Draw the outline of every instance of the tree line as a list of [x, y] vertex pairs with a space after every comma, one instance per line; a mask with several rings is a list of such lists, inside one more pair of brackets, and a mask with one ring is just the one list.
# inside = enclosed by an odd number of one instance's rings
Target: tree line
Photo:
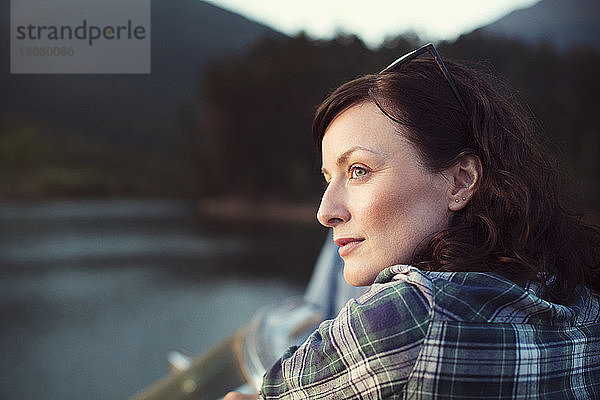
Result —
[[[311, 121], [316, 106], [336, 85], [363, 74], [376, 72], [400, 55], [422, 44], [418, 37], [401, 36], [388, 40], [378, 49], [370, 49], [354, 35], [341, 35], [329, 41], [315, 40], [302, 34], [283, 40], [266, 40], [246, 52], [210, 64], [201, 82], [199, 92], [203, 111], [193, 129], [191, 150], [195, 190], [199, 197], [233, 197], [251, 199], [268, 198], [315, 201], [321, 193], [319, 165], [311, 139]], [[528, 107], [548, 139], [551, 150], [556, 153], [564, 170], [577, 181], [581, 182], [581, 191], [589, 207], [599, 211], [600, 189], [600, 116], [598, 112], [600, 85], [600, 54], [595, 49], [575, 48], [567, 52], [560, 52], [547, 43], [527, 44], [516, 40], [489, 36], [475, 32], [451, 42], [442, 42], [437, 45], [442, 57], [465, 61], [497, 76], [515, 89], [515, 97]]]

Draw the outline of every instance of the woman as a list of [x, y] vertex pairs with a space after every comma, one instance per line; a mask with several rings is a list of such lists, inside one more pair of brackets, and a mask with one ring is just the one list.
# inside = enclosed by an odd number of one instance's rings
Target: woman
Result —
[[[290, 349], [265, 376], [259, 398], [319, 399], [324, 398], [473, 398], [481, 399], [538, 398], [600, 398], [600, 233], [584, 224], [565, 209], [557, 169], [539, 144], [527, 118], [504, 96], [493, 88], [481, 74], [456, 62], [444, 64], [431, 44], [403, 57], [377, 75], [368, 75], [342, 85], [321, 104], [314, 119], [313, 134], [322, 155], [322, 170], [327, 184], [317, 216], [320, 223], [332, 228], [344, 265], [344, 278], [353, 285], [373, 285], [365, 295], [348, 303], [334, 320], [326, 321], [299, 347]], [[235, 393], [226, 398], [242, 398]]]

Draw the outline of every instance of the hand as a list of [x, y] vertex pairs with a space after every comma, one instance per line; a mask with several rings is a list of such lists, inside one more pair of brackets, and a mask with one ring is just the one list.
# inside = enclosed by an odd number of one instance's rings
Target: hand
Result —
[[225, 400], [257, 400], [258, 396], [257, 394], [244, 394], [237, 392], [230, 392], [222, 399]]

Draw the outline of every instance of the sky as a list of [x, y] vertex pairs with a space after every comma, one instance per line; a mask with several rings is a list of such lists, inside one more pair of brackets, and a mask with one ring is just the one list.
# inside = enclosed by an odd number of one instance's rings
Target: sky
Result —
[[516, 9], [529, 7], [540, 0], [364, 0], [360, 1], [342, 0], [207, 0], [208, 2], [231, 11], [241, 14], [250, 19], [267, 25], [291, 36], [303, 30], [311, 37], [322, 39], [332, 38], [337, 32], [354, 33], [371, 47], [377, 47], [387, 38], [411, 31], [418, 34], [422, 39], [434, 41], [443, 40], [453, 40], [463, 33], [467, 33], [483, 25], [490, 23]]

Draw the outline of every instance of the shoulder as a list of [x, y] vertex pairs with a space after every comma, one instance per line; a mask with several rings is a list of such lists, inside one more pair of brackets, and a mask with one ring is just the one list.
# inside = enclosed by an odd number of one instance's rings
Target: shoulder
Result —
[[405, 282], [390, 282], [375, 285], [364, 295], [347, 303], [335, 319], [326, 321], [299, 347], [290, 349], [282, 358], [265, 376], [262, 389], [265, 398], [277, 398], [276, 396], [296, 394], [302, 398], [318, 399], [333, 396], [337, 398], [353, 398], [357, 396], [366, 396], [371, 392], [376, 397], [385, 397], [394, 393], [400, 393], [417, 359], [429, 327], [430, 306], [426, 296], [418, 286]]
[[[320, 327], [319, 332], [331, 337], [345, 336], [345, 332], [351, 331], [353, 336], [375, 338], [383, 341], [387, 336], [404, 335], [402, 339], [409, 341], [416, 340], [426, 334], [427, 326], [430, 318], [432, 305], [430, 293], [430, 286], [426, 277], [417, 275], [410, 275], [407, 280], [393, 280], [389, 282], [374, 283], [368, 291], [357, 299], [350, 300], [342, 309], [336, 318]], [[394, 338], [399, 341], [401, 338]]]
[[383, 288], [395, 287], [404, 290], [411, 286], [413, 294], [419, 293], [429, 303], [431, 321], [449, 321], [479, 323], [496, 323], [550, 325], [570, 325], [600, 322], [600, 304], [598, 296], [585, 287], [578, 287], [570, 304], [560, 305], [546, 300], [543, 288], [534, 281], [521, 286], [502, 276], [489, 272], [447, 272], [423, 271], [411, 266], [398, 265], [385, 269], [378, 277], [372, 291], [364, 296], [379, 296], [378, 292]]
[[[527, 290], [497, 274], [484, 272], [450, 272], [424, 271], [412, 266], [402, 265], [398, 265], [387, 268], [379, 275], [374, 286], [375, 291], [380, 286], [388, 286], [400, 288], [412, 287], [412, 292], [421, 296], [428, 301], [431, 319], [438, 321], [443, 320], [484, 323], [493, 321], [498, 322], [507, 307], [514, 311], [511, 305], [527, 303], [531, 306], [535, 303]], [[511, 319], [516, 316], [511, 313]], [[517, 322], [515, 321], [501, 321], [505, 322]]]

